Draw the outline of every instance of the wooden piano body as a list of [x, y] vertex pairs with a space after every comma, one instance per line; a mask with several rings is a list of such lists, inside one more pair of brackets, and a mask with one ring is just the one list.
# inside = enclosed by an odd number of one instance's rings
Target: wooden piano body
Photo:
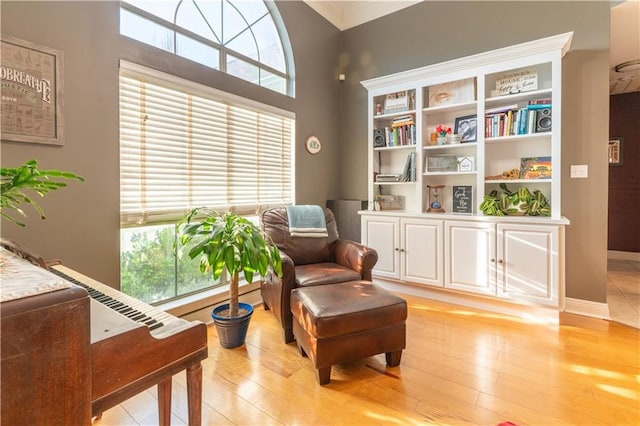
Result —
[[[171, 414], [171, 384], [173, 375], [186, 370], [190, 425], [201, 425], [202, 360], [207, 357], [207, 327], [201, 322], [189, 322], [172, 316], [61, 265], [52, 266], [49, 271], [36, 267], [0, 248], [0, 259], [2, 263], [1, 344], [0, 349], [1, 357], [0, 422], [5, 425], [90, 424], [91, 418], [154, 385], [158, 385], [159, 425], [169, 425]], [[23, 268], [17, 278], [26, 288], [42, 286], [42, 281], [47, 281], [48, 291], [6, 300], [11, 268]], [[141, 316], [155, 323], [152, 327], [138, 321]]]

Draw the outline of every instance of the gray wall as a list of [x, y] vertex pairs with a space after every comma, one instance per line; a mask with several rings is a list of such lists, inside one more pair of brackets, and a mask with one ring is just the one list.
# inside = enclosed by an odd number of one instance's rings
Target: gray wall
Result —
[[[338, 62], [347, 77], [342, 95], [343, 126], [342, 158], [350, 159], [341, 163], [342, 177], [341, 198], [366, 198], [366, 162], [356, 160], [366, 158], [367, 116], [366, 92], [359, 81], [574, 30], [573, 45], [565, 58], [563, 84], [562, 213], [572, 221], [566, 232], [566, 256], [567, 297], [606, 303], [607, 179], [606, 141], [608, 134], [609, 3], [604, 2], [422, 2], [394, 14], [343, 32], [344, 49]], [[589, 179], [569, 179], [570, 164], [589, 164]]]
[[[339, 128], [335, 125], [339, 120], [340, 85], [335, 76], [341, 33], [302, 2], [280, 2], [278, 6], [292, 43], [296, 70], [296, 99], [283, 96], [126, 38], [119, 36], [119, 3], [114, 1], [86, 2], [21, 2], [1, 1], [1, 33], [64, 51], [64, 109], [66, 142], [62, 147], [2, 141], [0, 162], [3, 167], [14, 167], [31, 158], [37, 159], [43, 168], [71, 170], [84, 176], [86, 183], [73, 183], [66, 189], [50, 194], [41, 201], [48, 218], [43, 222], [28, 208], [27, 227], [21, 229], [3, 219], [1, 233], [48, 258], [59, 258], [68, 266], [114, 287], [119, 287], [119, 158], [118, 73], [119, 59], [125, 59], [223, 90], [270, 104], [296, 113], [296, 196], [298, 203], [322, 203], [339, 195]], [[313, 133], [320, 138], [324, 149], [313, 157], [304, 150], [303, 140]]]

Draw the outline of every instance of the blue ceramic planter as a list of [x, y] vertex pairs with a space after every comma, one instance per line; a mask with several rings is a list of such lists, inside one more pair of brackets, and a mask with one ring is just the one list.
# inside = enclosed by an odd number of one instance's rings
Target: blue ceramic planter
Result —
[[221, 346], [225, 348], [235, 348], [243, 345], [245, 340], [251, 317], [253, 313], [253, 306], [245, 303], [239, 303], [239, 308], [249, 312], [237, 318], [230, 318], [217, 315], [220, 312], [228, 309], [229, 304], [224, 304], [214, 308], [211, 315], [217, 330]]

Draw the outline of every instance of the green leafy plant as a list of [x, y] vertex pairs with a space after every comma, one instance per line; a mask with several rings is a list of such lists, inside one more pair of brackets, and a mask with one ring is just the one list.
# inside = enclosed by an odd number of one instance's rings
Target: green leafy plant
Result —
[[532, 192], [526, 187], [521, 187], [515, 192], [509, 190], [505, 183], [500, 183], [500, 189], [503, 191], [494, 190], [485, 195], [479, 207], [484, 215], [493, 216], [518, 215], [539, 216], [550, 216], [551, 212], [550, 204], [544, 195], [537, 189]]
[[16, 168], [0, 168], [0, 215], [19, 226], [25, 227], [25, 224], [7, 213], [6, 210], [11, 210], [23, 217], [27, 216], [20, 206], [24, 203], [32, 206], [38, 213], [42, 219], [45, 219], [44, 211], [38, 203], [28, 195], [25, 191], [31, 191], [42, 197], [49, 192], [67, 186], [67, 184], [60, 179], [67, 179], [84, 181], [84, 178], [72, 172], [56, 170], [39, 170], [37, 160], [27, 160], [23, 165]]
[[278, 276], [282, 277], [282, 263], [279, 250], [270, 240], [256, 225], [245, 218], [232, 213], [219, 213], [214, 210], [203, 208], [196, 208], [185, 215], [179, 223], [179, 238], [182, 245], [179, 251], [181, 256], [185, 249], [191, 259], [200, 258], [200, 271], [203, 273], [210, 272], [215, 280], [219, 279], [224, 269], [231, 276], [229, 296], [229, 317], [238, 317], [238, 295], [239, 275], [242, 271], [247, 282], [252, 282], [255, 273], [265, 277], [271, 267]]

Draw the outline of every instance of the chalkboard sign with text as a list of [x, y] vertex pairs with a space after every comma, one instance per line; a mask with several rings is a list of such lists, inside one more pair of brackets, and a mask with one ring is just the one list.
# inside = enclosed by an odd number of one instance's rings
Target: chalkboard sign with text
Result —
[[451, 188], [453, 189], [452, 198], [452, 209], [453, 213], [466, 213], [471, 214], [473, 211], [473, 190], [472, 186], [468, 185], [464, 186], [455, 186], [455, 185]]

